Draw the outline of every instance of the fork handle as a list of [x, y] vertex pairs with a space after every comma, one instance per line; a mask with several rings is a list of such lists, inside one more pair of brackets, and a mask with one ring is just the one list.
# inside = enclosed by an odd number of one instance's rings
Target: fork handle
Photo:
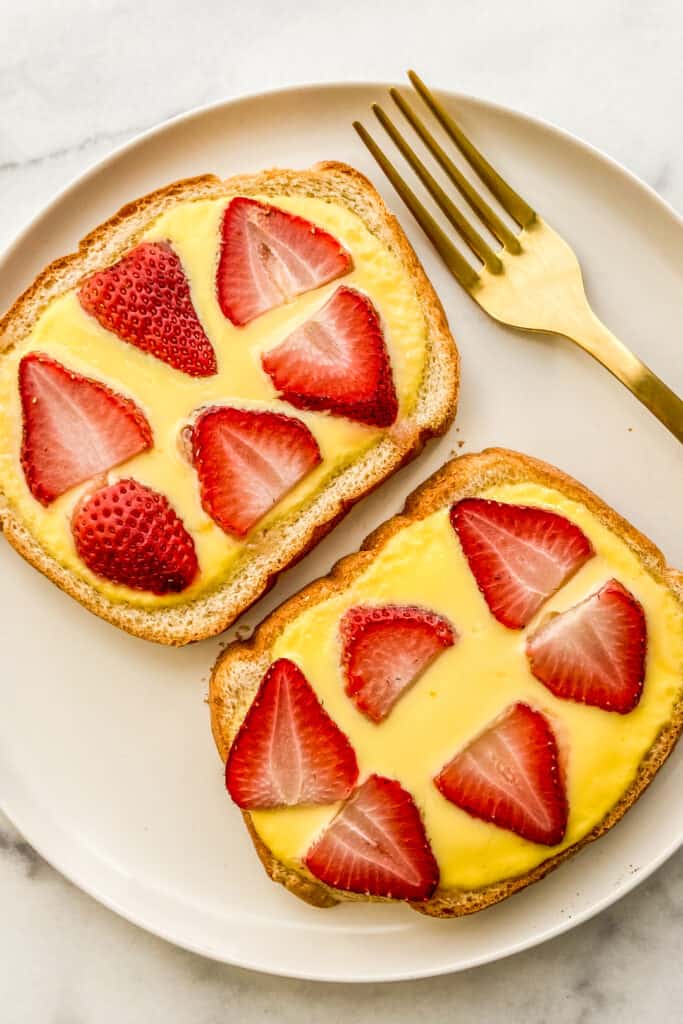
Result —
[[683, 400], [637, 357], [588, 309], [586, 318], [582, 316], [576, 326], [561, 333], [575, 342], [604, 366], [642, 402], [678, 440], [683, 443]]

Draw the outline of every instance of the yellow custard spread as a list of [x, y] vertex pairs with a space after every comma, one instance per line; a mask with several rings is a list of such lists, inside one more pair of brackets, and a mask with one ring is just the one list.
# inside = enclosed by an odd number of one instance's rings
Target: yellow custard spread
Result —
[[[440, 869], [442, 886], [472, 889], [524, 873], [587, 834], [617, 802], [635, 776], [641, 760], [668, 718], [680, 692], [683, 661], [683, 609], [668, 589], [646, 572], [630, 548], [583, 506], [554, 491], [532, 483], [493, 487], [484, 497], [553, 509], [577, 524], [592, 542], [596, 554], [543, 608], [524, 631], [509, 630], [493, 618], [478, 588], [444, 508], [400, 530], [382, 549], [367, 570], [339, 594], [303, 612], [285, 628], [273, 647], [273, 658], [288, 657], [300, 666], [329, 714], [348, 737], [357, 754], [361, 780], [373, 772], [396, 779], [414, 796]], [[521, 699], [546, 714], [553, 725], [565, 763], [569, 818], [565, 842], [552, 848], [530, 842], [508, 831], [470, 816], [441, 796], [431, 780], [440, 769], [509, 705]], [[563, 611], [589, 595], [614, 576], [643, 604], [647, 625], [647, 661], [643, 694], [636, 708], [625, 716], [557, 698], [531, 675], [525, 655], [525, 637], [549, 611]], [[417, 604], [445, 616], [460, 634], [456, 645], [444, 651], [398, 702], [382, 724], [371, 723], [345, 694], [340, 662], [339, 622], [346, 609], [358, 604]], [[252, 823], [269, 848], [285, 863], [296, 864], [340, 806], [251, 811]]]
[[[0, 367], [0, 477], [6, 498], [46, 551], [112, 600], [123, 600], [138, 607], [183, 603], [220, 584], [234, 569], [245, 544], [224, 533], [201, 508], [196, 473], [178, 446], [179, 431], [195, 411], [204, 406], [235, 401], [240, 407], [277, 410], [305, 422], [318, 442], [323, 460], [257, 525], [248, 540], [285, 513], [291, 514], [329, 478], [383, 437], [383, 431], [331, 415], [297, 410], [279, 399], [260, 363], [261, 352], [278, 344], [321, 307], [342, 282], [369, 295], [380, 316], [399, 401], [399, 420], [410, 413], [418, 393], [427, 351], [427, 327], [412, 281], [399, 261], [349, 209], [314, 197], [256, 197], [306, 218], [333, 234], [354, 257], [351, 273], [263, 315], [243, 327], [235, 327], [221, 314], [215, 289], [221, 218], [228, 200], [198, 200], [180, 204], [154, 221], [140, 240], [170, 242], [182, 261], [196, 311], [217, 355], [218, 374], [204, 378], [192, 378], [108, 332], [81, 308], [75, 289], [50, 302], [27, 339], [6, 355]], [[43, 351], [73, 371], [98, 379], [138, 403], [153, 429], [154, 447], [107, 473], [107, 483], [130, 476], [167, 496], [193, 538], [201, 571], [192, 585], [180, 594], [161, 597], [108, 582], [90, 572], [77, 555], [70, 529], [71, 512], [89, 483], [74, 488], [45, 508], [34, 499], [26, 484], [19, 461], [22, 421], [17, 375], [19, 360], [29, 351]]]

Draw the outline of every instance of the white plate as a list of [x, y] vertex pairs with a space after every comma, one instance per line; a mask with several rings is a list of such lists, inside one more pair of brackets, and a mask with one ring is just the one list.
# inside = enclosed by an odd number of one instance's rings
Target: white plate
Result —
[[[683, 755], [674, 755], [645, 797], [613, 832], [537, 886], [482, 914], [455, 921], [431, 921], [398, 906], [348, 905], [327, 912], [311, 909], [268, 881], [226, 793], [204, 702], [207, 674], [220, 646], [218, 639], [177, 651], [135, 640], [90, 615], [2, 545], [0, 549], [2, 648], [0, 739], [0, 795], [3, 808], [41, 854], [78, 885], [130, 920], [180, 945], [217, 959], [265, 971], [314, 979], [362, 981], [428, 976], [488, 962], [557, 935], [610, 904], [654, 870], [683, 842]], [[18, 238], [0, 266], [0, 308], [4, 308], [49, 260], [70, 250], [82, 235], [127, 200], [179, 177], [212, 171], [222, 175], [274, 165], [304, 167], [323, 158], [345, 159], [370, 175], [403, 221], [444, 303], [462, 354], [462, 394], [457, 426], [418, 460], [367, 500], [245, 619], [252, 623], [358, 543], [464, 440], [468, 451], [498, 443], [548, 459], [587, 483], [656, 541], [675, 564], [683, 562], [681, 448], [609, 375], [569, 343], [509, 332], [490, 321], [458, 290], [374, 166], [349, 125], [356, 116], [370, 123], [369, 103], [386, 95], [386, 84], [295, 88], [215, 106], [170, 122], [122, 149], [73, 184]], [[609, 160], [567, 135], [518, 114], [473, 99], [444, 95], [481, 147], [578, 250], [597, 312], [674, 387], [683, 392], [680, 323], [682, 225], [676, 215], [646, 187]]]

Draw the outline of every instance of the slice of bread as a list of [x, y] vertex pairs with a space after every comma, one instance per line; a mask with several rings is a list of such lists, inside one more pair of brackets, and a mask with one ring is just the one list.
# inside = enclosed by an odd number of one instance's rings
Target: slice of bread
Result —
[[420, 451], [426, 440], [445, 431], [455, 413], [459, 379], [458, 355], [441, 305], [410, 244], [371, 183], [349, 165], [327, 161], [305, 171], [274, 170], [222, 180], [210, 175], [179, 181], [130, 203], [84, 238], [77, 251], [50, 264], [0, 320], [0, 357], [28, 336], [47, 304], [94, 272], [112, 264], [130, 249], [156, 218], [181, 202], [236, 196], [305, 196], [343, 205], [359, 217], [370, 232], [397, 257], [413, 284], [426, 323], [427, 353], [421, 384], [412, 412], [404, 416], [372, 446], [314, 493], [293, 516], [283, 517], [251, 544], [249, 557], [217, 587], [188, 602], [165, 607], [141, 607], [125, 601], [112, 600], [64, 565], [40, 544], [0, 488], [0, 523], [7, 540], [33, 565], [92, 612], [137, 636], [171, 645], [180, 645], [220, 633], [273, 585], [278, 574], [301, 558], [342, 518], [352, 505]]
[[[662, 628], [675, 632], [673, 639], [679, 651], [683, 620], [683, 574], [668, 567], [659, 549], [586, 488], [550, 465], [524, 455], [501, 449], [489, 449], [479, 454], [465, 455], [448, 463], [408, 497], [403, 512], [386, 522], [368, 537], [358, 552], [340, 560], [328, 576], [313, 582], [283, 604], [262, 623], [249, 641], [234, 643], [221, 654], [211, 676], [209, 697], [212, 731], [221, 758], [224, 762], [268, 667], [273, 662], [275, 646], [289, 625], [321, 603], [338, 598], [374, 566], [388, 544], [407, 528], [462, 499], [476, 497], [508, 484], [548, 488], [582, 507], [623, 546], [631, 563], [646, 575], [649, 587], [654, 580], [675, 612]], [[674, 747], [683, 726], [683, 667], [669, 656], [668, 694], [671, 704], [664, 721], [640, 761], [635, 760], [632, 778], [605, 814], [587, 832], [559, 852], [552, 853], [525, 872], [475, 888], [439, 887], [428, 901], [409, 904], [418, 912], [439, 917], [451, 917], [474, 913], [500, 901], [540, 879], [587, 844], [603, 835], [615, 825], [645, 790]], [[257, 832], [250, 811], [242, 812], [257, 852], [269, 876], [312, 905], [325, 908], [344, 900], [361, 900], [369, 897], [335, 889], [314, 878], [299, 862], [279, 860]], [[613, 721], [628, 723], [628, 717], [573, 704], [573, 715], [613, 715]], [[316, 634], [316, 645], [324, 645], [325, 638]], [[539, 701], [545, 698], [543, 687], [538, 685]], [[335, 717], [329, 704], [323, 700], [326, 710]], [[341, 679], [333, 685], [343, 691]], [[645, 674], [645, 694], [650, 676]]]

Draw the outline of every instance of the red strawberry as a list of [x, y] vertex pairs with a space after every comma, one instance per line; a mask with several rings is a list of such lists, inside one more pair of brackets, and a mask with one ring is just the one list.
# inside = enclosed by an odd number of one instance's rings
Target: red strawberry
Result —
[[124, 479], [98, 490], [75, 510], [71, 527], [78, 554], [94, 574], [119, 584], [160, 595], [181, 592], [191, 584], [199, 569], [193, 540], [165, 497], [132, 479]]
[[342, 663], [346, 678], [346, 691], [360, 711], [376, 722], [382, 721], [389, 713], [406, 688], [410, 686], [442, 651], [456, 642], [457, 635], [447, 620], [436, 614], [417, 607], [387, 605], [378, 607], [362, 606], [351, 608], [343, 617], [340, 627], [342, 642]]
[[370, 425], [388, 427], [396, 420], [398, 406], [390, 363], [377, 312], [368, 297], [343, 285], [314, 316], [292, 332], [282, 343], [262, 356], [262, 365], [283, 398], [298, 408], [317, 411], [325, 411]]
[[523, 703], [516, 703], [448, 763], [433, 781], [444, 797], [473, 816], [513, 832], [533, 842], [551, 846], [560, 843], [565, 835], [568, 815], [568, 806], [560, 770], [557, 743], [550, 725], [544, 715]]
[[81, 287], [79, 294], [81, 305], [106, 329], [128, 342], [175, 368], [192, 376], [203, 377], [216, 374], [217, 366], [214, 350], [198, 318], [192, 302], [189, 285], [179, 258], [169, 244], [144, 242], [138, 245], [115, 264], [93, 275]]
[[527, 641], [527, 652], [532, 673], [556, 696], [624, 714], [630, 712], [638, 704], [642, 691], [645, 671], [646, 627], [644, 612], [636, 598], [614, 578], [584, 601], [562, 613], [551, 615]]
[[216, 282], [219, 304], [225, 316], [235, 325], [244, 325], [256, 317], [332, 280], [350, 271], [352, 267], [351, 256], [334, 237], [307, 220], [273, 206], [249, 198], [237, 197], [228, 204], [222, 222], [220, 256]]
[[528, 507], [469, 497], [452, 506], [450, 518], [477, 584], [495, 618], [508, 628], [517, 629], [526, 626], [544, 602], [571, 578], [594, 553], [590, 542], [578, 527], [562, 516], [537, 507]]
[[193, 461], [199, 476], [202, 506], [226, 533], [243, 536], [289, 491], [322, 460], [315, 437], [301, 421], [281, 414], [228, 407], [214, 407], [204, 412], [196, 422], [192, 436]]
[[410, 794], [397, 781], [373, 774], [357, 789], [305, 856], [304, 862], [310, 873], [331, 887], [365, 895], [423, 902], [430, 897], [438, 884], [439, 870], [431, 850], [419, 812]]
[[232, 798], [241, 808], [250, 809], [326, 804], [345, 799], [353, 789], [358, 775], [356, 756], [348, 740], [323, 708], [301, 670], [290, 660], [281, 658], [271, 665], [232, 745], [226, 765], [226, 786]]
[[19, 387], [23, 412], [22, 465], [28, 486], [35, 498], [46, 506], [59, 496], [78, 484], [117, 465], [150, 447], [152, 443], [152, 433], [146, 418], [134, 402], [115, 393], [102, 383], [74, 373], [44, 354], [33, 352], [22, 358], [19, 367]]

